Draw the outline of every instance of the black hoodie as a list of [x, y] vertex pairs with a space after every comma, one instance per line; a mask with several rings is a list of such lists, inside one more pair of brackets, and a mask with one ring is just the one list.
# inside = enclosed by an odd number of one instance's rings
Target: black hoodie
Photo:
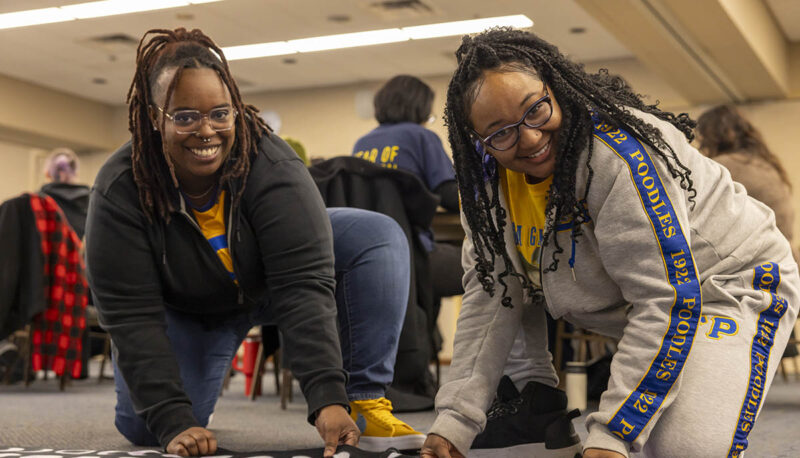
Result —
[[62, 183], [52, 183], [45, 184], [39, 191], [53, 198], [64, 213], [70, 225], [77, 234], [79, 239], [83, 238], [84, 234], [88, 208], [90, 191], [88, 186], [78, 184]]
[[[102, 324], [114, 341], [116, 362], [130, 390], [134, 408], [163, 446], [188, 427], [200, 426], [193, 415], [190, 401], [182, 387], [177, 363], [165, 332], [164, 306], [194, 315], [212, 326], [236, 314], [245, 313], [266, 299], [284, 338], [284, 346], [291, 351], [291, 370], [299, 381], [308, 404], [310, 423], [317, 409], [333, 404], [348, 405], [336, 321], [335, 286], [332, 233], [325, 206], [304, 164], [284, 141], [273, 135], [260, 138], [259, 153], [253, 160], [241, 203], [236, 209], [226, 204], [228, 241], [238, 285], [234, 283], [176, 192], [173, 196], [176, 207], [168, 223], [159, 219], [150, 224], [142, 211], [131, 167], [131, 147], [129, 143], [113, 154], [100, 170], [91, 195], [86, 235], [88, 277]], [[234, 195], [243, 183], [235, 183], [226, 195]]]

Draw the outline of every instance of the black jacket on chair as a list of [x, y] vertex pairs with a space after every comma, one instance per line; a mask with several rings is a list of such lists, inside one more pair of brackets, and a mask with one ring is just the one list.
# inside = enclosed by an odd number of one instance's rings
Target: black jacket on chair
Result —
[[40, 234], [36, 227], [33, 213], [30, 203], [30, 198], [26, 193], [18, 197], [10, 199], [0, 205], [0, 250], [3, 254], [0, 258], [0, 340], [30, 323], [34, 315], [41, 312], [45, 309], [43, 270], [44, 263], [42, 254]]
[[436, 320], [428, 254], [417, 235], [418, 231], [430, 227], [440, 199], [428, 190], [416, 175], [401, 170], [384, 168], [359, 158], [351, 157], [336, 157], [312, 166], [309, 170], [318, 187], [327, 207], [350, 207], [374, 211], [392, 217], [403, 229], [409, 242], [411, 257], [411, 281], [407, 311], [400, 338], [393, 385], [400, 386], [411, 386], [420, 380], [433, 356], [433, 337], [436, 325]]

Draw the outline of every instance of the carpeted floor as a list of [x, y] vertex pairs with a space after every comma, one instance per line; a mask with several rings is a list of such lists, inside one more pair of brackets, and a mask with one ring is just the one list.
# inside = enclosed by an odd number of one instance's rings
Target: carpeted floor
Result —
[[[0, 386], [0, 446], [42, 447], [65, 449], [131, 450], [135, 449], [118, 434], [113, 424], [115, 397], [113, 382], [105, 379], [100, 385], [94, 377], [88, 380], [72, 382], [63, 393], [54, 380], [36, 380], [28, 389], [20, 385]], [[280, 450], [315, 447], [323, 445], [315, 429], [306, 422], [306, 408], [298, 389], [295, 385], [295, 398], [286, 411], [281, 410], [271, 377], [264, 377], [265, 395], [252, 402], [244, 396], [243, 377], [239, 375], [231, 380], [230, 386], [218, 403], [210, 428], [216, 433], [221, 447], [239, 451]], [[777, 379], [767, 397], [765, 407], [750, 437], [751, 442], [747, 455], [751, 457], [778, 457], [795, 458], [800, 456], [800, 434], [796, 433], [800, 422], [800, 380], [790, 379], [788, 383]], [[434, 420], [434, 412], [424, 412], [397, 415], [419, 430], [426, 431]], [[586, 432], [583, 426], [584, 415], [576, 421], [576, 430], [585, 438]]]

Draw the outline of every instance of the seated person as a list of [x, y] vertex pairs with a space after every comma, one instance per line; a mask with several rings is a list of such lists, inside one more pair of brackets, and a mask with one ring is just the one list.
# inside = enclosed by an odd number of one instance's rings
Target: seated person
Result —
[[360, 433], [350, 414], [366, 418], [361, 444], [370, 449], [418, 448], [425, 437], [393, 416], [391, 405], [382, 394], [390, 381], [408, 292], [409, 256], [404, 234], [389, 217], [357, 209], [326, 209], [305, 166], [283, 140], [271, 134], [252, 106], [243, 103], [222, 51], [199, 30], [147, 31], [138, 52], [136, 71], [128, 99], [132, 139], [109, 159], [98, 174], [90, 204], [86, 238], [89, 278], [102, 324], [113, 337], [117, 392], [116, 427], [134, 445], [163, 445], [169, 453], [184, 455], [212, 455], [218, 446], [214, 434], [206, 428], [235, 351], [252, 325], [275, 322], [284, 336], [284, 348], [308, 404], [308, 418], [325, 442], [325, 457], [334, 455], [337, 444], [357, 445]]
[[76, 183], [79, 161], [77, 156], [70, 148], [57, 148], [51, 152], [45, 163], [44, 174], [48, 182], [40, 188], [40, 192], [53, 198], [64, 213], [70, 225], [77, 235], [79, 239], [83, 238], [88, 207], [90, 190], [88, 186]]
[[[357, 140], [351, 154], [387, 168], [403, 170], [414, 174], [424, 183], [428, 190], [441, 198], [440, 205], [449, 212], [459, 213], [458, 191], [452, 162], [446, 153], [438, 136], [423, 126], [430, 122], [432, 105], [435, 94], [429, 86], [418, 78], [408, 75], [399, 75], [390, 79], [376, 94], [373, 101], [375, 117], [380, 125]], [[462, 294], [461, 243], [435, 242], [431, 228], [419, 232], [419, 238], [429, 255], [434, 297], [434, 302], [437, 308], [441, 298]]]
[[[79, 239], [83, 240], [89, 202], [90, 188], [85, 185], [76, 183], [80, 161], [72, 149], [62, 147], [54, 149], [47, 158], [44, 167], [44, 176], [48, 182], [40, 188], [40, 192], [53, 198], [66, 217], [70, 226], [75, 232]], [[90, 339], [90, 332], [103, 332], [99, 327], [93, 326], [84, 332], [82, 350], [82, 367], [79, 379], [84, 379], [88, 377], [88, 361], [91, 356], [104, 354], [104, 341], [100, 339]], [[93, 307], [88, 310], [89, 315], [96, 313]], [[91, 306], [91, 294], [89, 298]]]

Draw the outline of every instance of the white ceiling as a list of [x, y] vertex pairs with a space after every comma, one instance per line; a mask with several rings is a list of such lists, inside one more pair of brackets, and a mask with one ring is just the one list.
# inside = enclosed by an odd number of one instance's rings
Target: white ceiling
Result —
[[[108, 48], [89, 44], [90, 38], [112, 34], [126, 34], [138, 40], [146, 30], [153, 28], [200, 28], [222, 47], [316, 36], [514, 14], [525, 14], [534, 21], [534, 31], [580, 61], [587, 62], [633, 56], [627, 49], [572, 0], [419, 0], [434, 9], [432, 13], [386, 17], [369, 8], [376, 0], [225, 0], [221, 2], [156, 11], [12, 29], [0, 30], [0, 73], [29, 82], [111, 104], [122, 104], [134, 71], [135, 48], [120, 47]], [[461, 39], [453, 37], [294, 55], [295, 64], [284, 64], [285, 56], [236, 61], [230, 64], [243, 92], [253, 92], [382, 80], [399, 73], [427, 76], [449, 74], [454, 67], [453, 54]], [[1, 0], [0, 13], [77, 3], [81, 0]], [[769, 4], [798, 12], [796, 0], [769, 0]], [[352, 19], [340, 24], [327, 19], [330, 15], [347, 15]], [[585, 28], [585, 33], [573, 34], [569, 30], [576, 27]], [[95, 78], [105, 79], [105, 84], [92, 83]]]
[[766, 2], [780, 26], [785, 36], [789, 41], [794, 42], [800, 41], [800, 1], [796, 0], [766, 0]]

